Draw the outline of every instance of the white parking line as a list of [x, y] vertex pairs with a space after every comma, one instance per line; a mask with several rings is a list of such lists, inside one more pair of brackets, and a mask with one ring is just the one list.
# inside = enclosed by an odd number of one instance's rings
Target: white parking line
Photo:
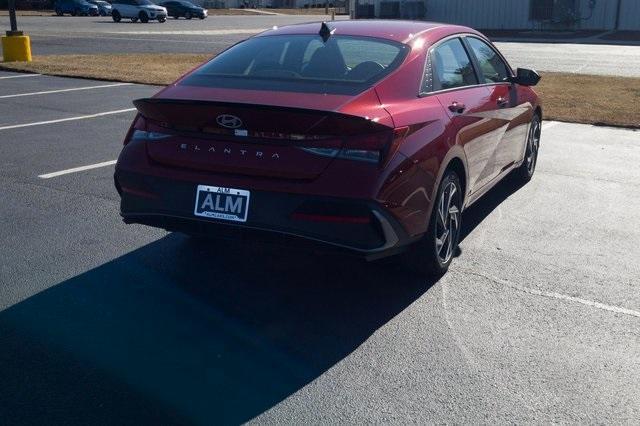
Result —
[[32, 77], [41, 76], [41, 74], [20, 74], [22, 75], [18, 75], [4, 76], [0, 77], [0, 79], [6, 79], [19, 78]]
[[97, 89], [131, 85], [134, 83], [113, 83], [111, 84], [101, 85], [73, 88], [53, 90], [36, 92], [25, 93], [8, 95], [4, 95], [0, 96], [0, 99], [20, 97], [48, 94], [77, 91]]
[[58, 123], [63, 122], [80, 120], [93, 118], [135, 111], [135, 108], [129, 108], [120, 110], [110, 111], [87, 115], [66, 118], [60, 119], [37, 122], [5, 126], [1, 127], [0, 126], [0, 130], [6, 130], [27, 127]]
[[47, 179], [59, 176], [78, 172], [88, 170], [109, 166], [115, 164], [117, 160], [111, 160], [109, 161], [103, 162], [90, 165], [77, 167], [60, 171], [39, 175], [38, 177], [43, 179]]
[[479, 273], [466, 269], [461, 269], [463, 272], [487, 279], [497, 284], [500, 284], [515, 290], [520, 291], [532, 295], [555, 299], [584, 305], [602, 310], [630, 316], [640, 318], [640, 311], [602, 303], [560, 293], [544, 291], [529, 287], [522, 286], [518, 284], [499, 278]]

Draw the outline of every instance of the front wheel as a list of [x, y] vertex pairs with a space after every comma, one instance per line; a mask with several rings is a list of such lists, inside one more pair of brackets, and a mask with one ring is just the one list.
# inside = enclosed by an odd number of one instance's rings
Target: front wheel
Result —
[[458, 246], [462, 223], [462, 210], [463, 194], [459, 178], [454, 171], [448, 169], [443, 177], [437, 193], [427, 231], [421, 240], [411, 247], [405, 255], [405, 261], [408, 267], [423, 277], [430, 276], [441, 276], [448, 270]]
[[541, 119], [539, 115], [535, 114], [532, 120], [527, 138], [526, 148], [522, 165], [517, 169], [516, 169], [514, 174], [517, 179], [524, 183], [529, 182], [533, 176], [537, 164], [541, 134]]
[[164, 23], [166, 21], [166, 17], [160, 17], [157, 19], [159, 23]]
[[116, 23], [121, 21], [121, 17], [120, 13], [116, 10], [112, 12], [112, 18], [115, 23], [116, 21]]

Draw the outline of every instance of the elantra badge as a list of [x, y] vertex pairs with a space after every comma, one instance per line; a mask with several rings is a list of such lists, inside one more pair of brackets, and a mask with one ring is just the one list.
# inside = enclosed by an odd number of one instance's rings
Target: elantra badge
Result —
[[236, 129], [242, 126], [243, 122], [239, 117], [233, 115], [227, 114], [222, 114], [216, 117], [216, 121], [220, 126], [232, 129]]

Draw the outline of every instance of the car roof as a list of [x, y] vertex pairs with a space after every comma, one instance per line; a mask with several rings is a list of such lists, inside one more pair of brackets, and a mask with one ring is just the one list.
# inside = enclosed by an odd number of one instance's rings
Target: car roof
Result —
[[[342, 21], [330, 21], [326, 23], [331, 29], [335, 29], [335, 35], [365, 36], [381, 38], [406, 43], [414, 38], [418, 35], [429, 32], [437, 29], [437, 39], [448, 33], [452, 34], [464, 32], [477, 33], [476, 31], [466, 27], [433, 22], [421, 21], [386, 20], [344, 20]], [[312, 34], [317, 34], [320, 29], [321, 22], [315, 22], [275, 27], [256, 36], [287, 35]]]

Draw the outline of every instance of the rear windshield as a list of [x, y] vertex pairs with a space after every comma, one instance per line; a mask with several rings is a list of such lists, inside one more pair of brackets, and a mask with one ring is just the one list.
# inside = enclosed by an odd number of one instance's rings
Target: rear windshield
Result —
[[355, 94], [367, 88], [398, 67], [405, 57], [409, 49], [407, 45], [391, 41], [368, 37], [332, 36], [325, 43], [319, 35], [279, 35], [252, 38], [237, 45], [222, 53], [185, 79], [181, 84], [207, 87], [340, 94]]

